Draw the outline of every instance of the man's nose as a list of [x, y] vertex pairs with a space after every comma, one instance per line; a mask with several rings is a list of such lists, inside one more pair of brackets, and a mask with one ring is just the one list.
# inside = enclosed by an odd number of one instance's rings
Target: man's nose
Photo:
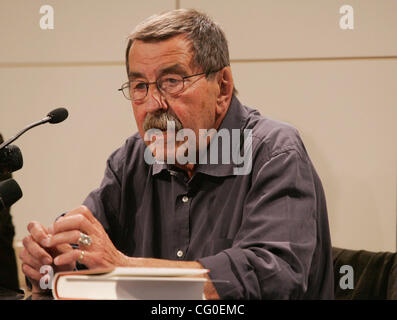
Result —
[[157, 87], [156, 83], [149, 85], [147, 96], [146, 105], [145, 103], [146, 110], [148, 113], [152, 113], [162, 109], [166, 110], [168, 107], [163, 95], [161, 93]]

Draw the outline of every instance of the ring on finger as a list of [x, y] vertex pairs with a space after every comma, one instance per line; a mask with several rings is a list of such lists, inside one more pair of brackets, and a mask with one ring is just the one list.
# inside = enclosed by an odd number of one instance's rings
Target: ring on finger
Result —
[[78, 243], [81, 245], [90, 246], [92, 242], [91, 237], [86, 234], [85, 234], [81, 232], [80, 231], [80, 236], [78, 240]]
[[85, 252], [84, 250], [83, 250], [81, 250], [80, 255], [78, 259], [78, 260], [81, 264], [84, 258]]

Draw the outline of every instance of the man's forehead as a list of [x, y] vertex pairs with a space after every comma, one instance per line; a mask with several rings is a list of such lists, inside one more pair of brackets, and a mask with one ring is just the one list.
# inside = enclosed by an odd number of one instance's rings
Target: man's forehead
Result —
[[[189, 70], [184, 66], [177, 63], [174, 64], [162, 66], [156, 69], [156, 72], [158, 76], [164, 75], [167, 74], [178, 74], [184, 76], [190, 75], [189, 74]], [[134, 69], [133, 66], [130, 71], [128, 76], [130, 79], [137, 78], [145, 77], [145, 74], [140, 71], [139, 70], [138, 72], [139, 68]]]
[[189, 40], [181, 36], [176, 36], [169, 39], [160, 41], [149, 41], [135, 40], [132, 45], [129, 52], [129, 68], [130, 72], [141, 72], [137, 69], [148, 67], [153, 67], [160, 70], [164, 69], [168, 69], [182, 72], [184, 68], [185, 70], [194, 68], [192, 47]]
[[184, 49], [188, 48], [192, 48], [192, 41], [184, 34], [180, 34], [173, 36], [162, 39], [152, 39], [144, 40], [136, 39], [134, 40], [132, 46], [142, 45], [147, 46], [168, 46], [175, 49], [179, 48]]

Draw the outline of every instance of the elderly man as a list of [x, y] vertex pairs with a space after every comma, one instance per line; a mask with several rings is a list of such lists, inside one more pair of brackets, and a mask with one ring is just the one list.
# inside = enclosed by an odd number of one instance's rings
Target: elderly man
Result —
[[[37, 222], [28, 224], [30, 235], [24, 239], [24, 249], [21, 254], [24, 274], [32, 280], [34, 290], [39, 290], [40, 265], [51, 264], [58, 270], [72, 269], [81, 263], [90, 268], [115, 266], [205, 268], [210, 270], [204, 292], [207, 299], [329, 299], [333, 297], [333, 278], [330, 237], [325, 199], [321, 184], [297, 131], [289, 125], [262, 117], [257, 111], [242, 105], [236, 97], [226, 39], [220, 27], [204, 14], [191, 10], [181, 9], [150, 17], [138, 26], [130, 36], [126, 52], [128, 80], [120, 89], [131, 102], [139, 132], [128, 139], [124, 145], [109, 157], [104, 178], [99, 188], [90, 193], [83, 205], [60, 218], [48, 229]], [[242, 171], [236, 170], [237, 166], [226, 159], [236, 145], [249, 163]], [[231, 148], [215, 149], [223, 160], [210, 162], [202, 153], [215, 144], [222, 147], [226, 144]], [[228, 140], [207, 132], [230, 132]], [[190, 135], [177, 136], [183, 130], [189, 130]], [[71, 248], [70, 243], [79, 243], [79, 248]], [[157, 161], [147, 161], [149, 153]]]

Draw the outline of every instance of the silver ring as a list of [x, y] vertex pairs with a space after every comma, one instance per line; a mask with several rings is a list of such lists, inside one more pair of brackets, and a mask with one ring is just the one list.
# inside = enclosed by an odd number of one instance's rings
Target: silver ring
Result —
[[85, 246], [90, 246], [92, 242], [91, 237], [87, 235], [81, 232], [80, 231], [80, 236], [78, 240], [78, 243]]
[[79, 262], [82, 263], [85, 253], [85, 252], [83, 249], [80, 253], [80, 255], [78, 259]]

